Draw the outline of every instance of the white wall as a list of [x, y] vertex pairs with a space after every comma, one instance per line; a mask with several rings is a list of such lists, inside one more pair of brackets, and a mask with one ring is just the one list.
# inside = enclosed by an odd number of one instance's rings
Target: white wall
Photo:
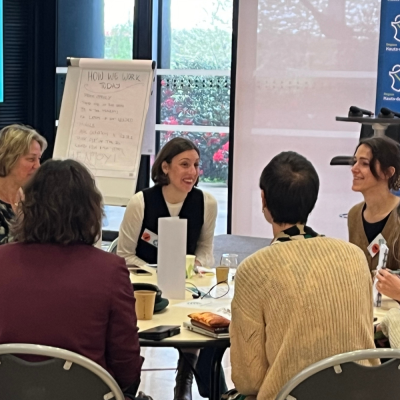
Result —
[[[329, 166], [331, 158], [338, 155], [352, 155], [359, 138], [360, 125], [355, 123], [335, 122], [335, 116], [346, 116], [350, 105], [357, 105], [363, 108], [374, 109], [375, 98], [380, 2], [374, 1], [315, 0], [311, 1], [241, 0], [239, 15], [238, 54], [235, 113], [232, 233], [243, 235], [272, 237], [272, 231], [261, 213], [260, 191], [258, 181], [263, 167], [279, 152], [289, 150], [296, 151], [308, 158], [314, 165], [320, 177], [320, 195], [315, 209], [309, 218], [309, 225], [319, 232], [331, 236], [347, 239], [347, 220], [338, 216], [343, 213], [347, 213], [352, 205], [362, 200], [360, 195], [351, 191], [351, 174], [349, 166]], [[320, 8], [311, 9], [314, 4]]]

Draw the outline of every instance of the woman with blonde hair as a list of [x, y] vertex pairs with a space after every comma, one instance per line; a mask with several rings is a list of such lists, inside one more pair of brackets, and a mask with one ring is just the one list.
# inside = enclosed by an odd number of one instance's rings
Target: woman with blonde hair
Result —
[[34, 172], [39, 168], [41, 155], [47, 147], [46, 139], [40, 135], [37, 131], [30, 127], [22, 125], [14, 124], [3, 128], [0, 132], [0, 244], [6, 243], [10, 240], [9, 228], [9, 224], [15, 214], [16, 208], [21, 199], [22, 193], [21, 189], [28, 181]]

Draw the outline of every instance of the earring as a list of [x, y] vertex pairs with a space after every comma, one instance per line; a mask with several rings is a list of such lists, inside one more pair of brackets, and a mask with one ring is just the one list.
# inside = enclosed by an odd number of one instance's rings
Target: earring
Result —
[[398, 190], [400, 189], [400, 174], [397, 179], [394, 183], [393, 185], [393, 189], [397, 191]]

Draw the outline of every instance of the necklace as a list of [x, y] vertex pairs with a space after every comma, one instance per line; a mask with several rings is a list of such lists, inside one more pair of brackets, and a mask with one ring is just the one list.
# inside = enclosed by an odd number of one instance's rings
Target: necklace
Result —
[[14, 206], [18, 206], [19, 202], [20, 201], [15, 201], [15, 198], [14, 201], [10, 201], [6, 200], [6, 197], [1, 195], [1, 191], [0, 193], [0, 200], [2, 200], [4, 202]]

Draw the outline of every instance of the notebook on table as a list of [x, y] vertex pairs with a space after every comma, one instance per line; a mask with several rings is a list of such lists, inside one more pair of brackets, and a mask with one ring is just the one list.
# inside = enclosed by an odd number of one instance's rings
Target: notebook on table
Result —
[[197, 326], [192, 323], [197, 321], [193, 321], [189, 322], [183, 322], [183, 326], [188, 329], [194, 332], [218, 339], [229, 338], [229, 332], [225, 331], [224, 333], [216, 331], [214, 330], [217, 329], [227, 329], [225, 328], [213, 328], [215, 329], [209, 327], [208, 326], [206, 330], [204, 327]]

